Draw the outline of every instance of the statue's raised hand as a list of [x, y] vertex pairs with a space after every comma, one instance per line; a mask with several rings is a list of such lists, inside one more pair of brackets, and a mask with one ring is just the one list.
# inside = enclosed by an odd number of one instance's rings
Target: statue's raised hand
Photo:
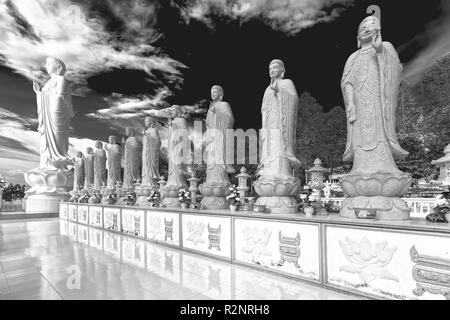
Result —
[[270, 85], [270, 87], [276, 94], [279, 90], [278, 85], [278, 80], [273, 78]]
[[372, 44], [373, 48], [378, 52], [381, 52], [382, 50], [382, 41], [380, 29], [377, 29], [375, 32], [374, 36], [372, 38]]

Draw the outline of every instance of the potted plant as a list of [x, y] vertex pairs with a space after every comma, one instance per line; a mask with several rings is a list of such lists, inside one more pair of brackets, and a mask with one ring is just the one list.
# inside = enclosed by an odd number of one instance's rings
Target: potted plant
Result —
[[159, 191], [158, 188], [154, 187], [151, 191], [149, 196], [148, 201], [150, 203], [151, 207], [158, 207], [160, 202], [160, 198], [161, 196]]
[[432, 222], [445, 222], [450, 223], [450, 192], [448, 191], [444, 191], [439, 197], [439, 199], [437, 203], [437, 206], [433, 208], [433, 212], [426, 216], [426, 220]]
[[234, 185], [229, 188], [230, 194], [225, 198], [229, 201], [230, 209], [230, 210], [234, 212], [238, 210], [240, 202], [240, 195], [239, 191], [236, 187], [235, 185]]
[[312, 204], [315, 200], [313, 195], [311, 194], [311, 190], [308, 188], [304, 194], [300, 195], [302, 202], [303, 211], [306, 216], [309, 217], [313, 215], [315, 210], [313, 205]]
[[178, 197], [179, 197], [178, 199], [181, 204], [181, 208], [183, 209], [187, 209], [191, 201], [191, 193], [189, 190], [181, 189], [179, 191]]

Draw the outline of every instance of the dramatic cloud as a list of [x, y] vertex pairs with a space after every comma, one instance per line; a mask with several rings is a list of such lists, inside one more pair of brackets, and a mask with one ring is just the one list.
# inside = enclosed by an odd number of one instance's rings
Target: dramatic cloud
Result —
[[273, 28], [291, 34], [295, 34], [306, 28], [310, 27], [321, 22], [329, 22], [340, 16], [341, 11], [352, 4], [354, 0], [231, 0], [197, 0], [193, 1], [188, 1], [187, 5], [181, 9], [186, 20], [195, 19], [203, 22], [213, 28], [212, 15], [222, 15], [234, 19], [238, 19], [245, 21], [252, 19], [261, 19]]
[[122, 2], [110, 1], [104, 5], [108, 5], [117, 18], [123, 22], [124, 28], [120, 41], [105, 30], [105, 23], [101, 17], [93, 17], [87, 14], [84, 6], [67, 0], [49, 0], [27, 1], [0, 0], [0, 56], [4, 64], [21, 74], [30, 79], [42, 78], [42, 67], [47, 56], [54, 56], [63, 60], [68, 68], [68, 78], [78, 85], [80, 94], [86, 93], [85, 79], [99, 73], [119, 68], [144, 71], [148, 76], [148, 81], [152, 82], [155, 78], [154, 72], [163, 73], [165, 78], [174, 83], [182, 81], [179, 70], [184, 65], [159, 52], [150, 44], [159, 36], [152, 28], [151, 18], [154, 14], [155, 7], [142, 1], [132, 1]]
[[[419, 36], [422, 40], [423, 37], [430, 39], [430, 44], [425, 49], [418, 53], [415, 59], [406, 66], [404, 73], [405, 77], [413, 84], [419, 82], [426, 71], [438, 60], [442, 57], [450, 53], [450, 1], [442, 1], [442, 5], [444, 13], [441, 18], [431, 23], [428, 27], [428, 32]], [[416, 41], [421, 39], [415, 39]]]

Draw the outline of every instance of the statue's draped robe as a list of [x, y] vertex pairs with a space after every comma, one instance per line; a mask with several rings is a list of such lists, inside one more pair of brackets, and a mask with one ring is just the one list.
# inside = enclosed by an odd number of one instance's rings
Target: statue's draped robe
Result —
[[105, 150], [101, 149], [97, 149], [95, 152], [94, 157], [94, 185], [93, 189], [98, 190], [100, 190], [101, 186], [105, 185], [106, 183], [106, 154]]
[[131, 136], [126, 139], [124, 150], [124, 164], [123, 189], [134, 189], [134, 183], [140, 180], [141, 172], [141, 158], [142, 146], [140, 142], [137, 137]]
[[[383, 172], [400, 173], [393, 159], [399, 159], [409, 154], [401, 148], [397, 140], [395, 130], [395, 112], [397, 104], [399, 85], [402, 68], [396, 51], [389, 42], [383, 42], [381, 53], [377, 53], [371, 46], [360, 50], [351, 55], [346, 64], [341, 84], [345, 96], [345, 85], [352, 85], [355, 106], [356, 122], [350, 124], [347, 120], [347, 143], [343, 161], [353, 161], [353, 168], [350, 174]], [[345, 101], [348, 116], [350, 115], [349, 104]]]
[[[206, 120], [206, 128], [207, 126], [206, 136], [209, 141], [206, 147], [206, 163], [207, 165], [206, 184], [229, 186], [230, 183], [228, 174], [235, 171], [226, 158], [227, 154], [226, 147], [226, 129], [233, 129], [234, 119], [230, 105], [226, 102], [219, 101], [212, 104], [208, 112]], [[215, 112], [212, 111], [213, 108]]]
[[114, 189], [116, 183], [121, 182], [121, 165], [122, 153], [121, 146], [117, 144], [107, 146], [107, 151], [108, 155], [107, 164], [108, 168], [107, 177], [107, 189]]
[[78, 191], [82, 189], [84, 185], [85, 179], [85, 160], [82, 158], [78, 158], [78, 156], [75, 160], [74, 165], [74, 191]]
[[160, 179], [159, 168], [159, 153], [161, 145], [161, 141], [157, 129], [150, 127], [145, 130], [143, 136], [143, 142], [142, 165], [142, 186], [156, 186], [156, 182], [155, 179]]
[[41, 137], [40, 144], [40, 168], [57, 168], [62, 169], [66, 168], [66, 163], [71, 161], [69, 155], [67, 154], [69, 145], [68, 139], [69, 133], [70, 119], [74, 116], [72, 102], [70, 86], [68, 84], [66, 92], [58, 93], [58, 81], [66, 81], [57, 77], [52, 77], [44, 86], [41, 92], [37, 93], [38, 121], [38, 131]]
[[264, 94], [262, 106], [262, 129], [260, 133], [261, 141], [260, 174], [262, 178], [293, 178], [293, 170], [301, 165], [300, 161], [295, 157], [296, 126], [298, 107], [298, 94], [292, 81], [288, 79], [283, 79], [278, 82], [279, 91], [275, 94], [275, 91], [268, 87]]
[[85, 184], [84, 189], [88, 189], [93, 187], [94, 183], [94, 154], [92, 153], [87, 155], [85, 159]]
[[183, 148], [183, 143], [188, 144], [187, 138], [189, 133], [187, 128], [186, 119], [178, 117], [171, 121], [169, 126], [168, 147], [168, 175], [167, 186], [182, 187], [187, 188], [187, 183], [183, 175], [182, 164], [184, 159]]

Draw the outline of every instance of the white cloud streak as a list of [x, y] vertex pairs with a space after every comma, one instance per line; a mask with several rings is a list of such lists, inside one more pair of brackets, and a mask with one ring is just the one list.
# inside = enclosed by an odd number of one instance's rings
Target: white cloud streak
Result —
[[[322, 22], [329, 22], [340, 16], [342, 8], [352, 5], [353, 0], [232, 0], [196, 0], [191, 2], [185, 7], [181, 8], [184, 18], [188, 21], [192, 19], [201, 21], [213, 28], [213, 23], [209, 16], [212, 14], [219, 14], [234, 19], [239, 19], [244, 22], [253, 19], [260, 19], [269, 25], [274, 29], [282, 31], [289, 34], [296, 34], [302, 30]], [[339, 5], [340, 7], [333, 7], [335, 5]]]
[[[7, 0], [0, 0], [0, 54], [4, 59], [3, 63], [20, 74], [30, 79], [39, 78], [40, 74], [39, 70], [43, 65], [47, 56], [58, 57], [66, 63], [68, 70], [67, 76], [71, 80], [82, 87], [81, 93], [86, 92], [86, 84], [85, 79], [90, 76], [117, 68], [141, 70], [147, 73], [151, 80], [153, 70], [165, 73], [168, 79], [174, 82], [182, 82], [179, 69], [186, 67], [179, 62], [159, 53], [149, 42], [158, 36], [154, 30], [148, 27], [151, 23], [141, 17], [153, 17], [155, 8], [140, 1], [130, 1], [127, 6], [118, 4], [114, 1], [109, 1], [111, 6], [127, 26], [127, 32], [135, 32], [140, 37], [127, 37], [126, 41], [117, 41], [104, 29], [104, 22], [99, 18], [87, 18], [82, 6], [75, 6], [70, 0], [43, 0], [29, 1], [19, 0], [11, 1], [19, 14], [12, 14], [11, 6]], [[16, 21], [18, 16], [22, 17], [30, 27], [26, 29], [25, 35], [20, 25]]]

